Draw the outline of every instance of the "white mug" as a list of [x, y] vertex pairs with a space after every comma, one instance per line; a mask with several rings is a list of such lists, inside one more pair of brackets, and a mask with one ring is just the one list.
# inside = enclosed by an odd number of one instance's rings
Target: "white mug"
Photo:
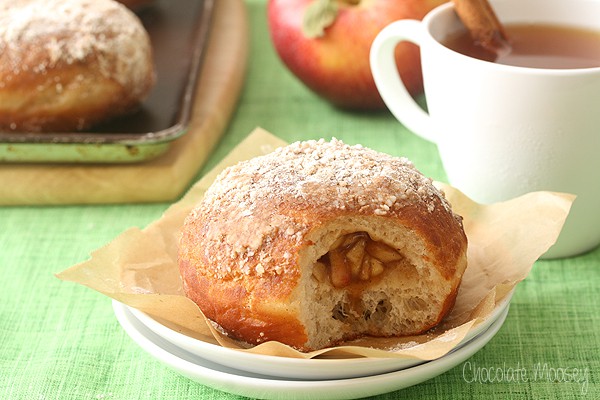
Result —
[[[479, 203], [490, 203], [506, 200], [532, 191], [545, 190], [572, 193], [577, 196], [557, 243], [545, 254], [546, 258], [567, 257], [591, 250], [600, 244], [600, 68], [554, 70], [508, 66], [480, 60], [452, 51], [440, 43], [449, 34], [462, 28], [450, 2], [431, 11], [422, 21], [400, 20], [384, 28], [374, 41], [371, 51], [371, 67], [377, 87], [388, 108], [401, 123], [418, 135], [436, 144], [450, 183]], [[576, 26], [600, 31], [600, 0], [500, 0], [490, 2], [503, 24], [533, 22]], [[427, 111], [423, 110], [407, 92], [398, 74], [393, 57], [394, 48], [400, 41], [410, 41], [420, 46]]]

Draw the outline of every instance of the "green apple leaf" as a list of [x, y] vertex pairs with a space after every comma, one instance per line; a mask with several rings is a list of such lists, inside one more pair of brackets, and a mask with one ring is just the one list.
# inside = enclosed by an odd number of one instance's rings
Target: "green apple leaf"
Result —
[[303, 19], [303, 25], [302, 27], [304, 35], [309, 38], [323, 37], [326, 28], [334, 22], [338, 13], [338, 7], [337, 0], [315, 0], [307, 7]]

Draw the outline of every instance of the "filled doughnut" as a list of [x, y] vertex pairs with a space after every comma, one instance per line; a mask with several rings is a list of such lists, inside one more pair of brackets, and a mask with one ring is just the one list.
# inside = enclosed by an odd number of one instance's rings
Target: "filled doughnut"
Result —
[[231, 337], [253, 344], [274, 340], [304, 351], [319, 349], [364, 336], [389, 337], [420, 334], [437, 325], [452, 307], [466, 264], [467, 241], [460, 216], [454, 214], [444, 195], [405, 158], [397, 158], [359, 146], [350, 146], [336, 139], [293, 143], [270, 154], [242, 162], [223, 171], [217, 178], [185, 221], [180, 242], [178, 262], [186, 295], [196, 303], [207, 318]]
[[82, 130], [135, 109], [151, 90], [155, 80], [151, 43], [147, 32], [134, 13], [118, 2], [111, 0], [0, 0], [0, 130], [33, 132]]

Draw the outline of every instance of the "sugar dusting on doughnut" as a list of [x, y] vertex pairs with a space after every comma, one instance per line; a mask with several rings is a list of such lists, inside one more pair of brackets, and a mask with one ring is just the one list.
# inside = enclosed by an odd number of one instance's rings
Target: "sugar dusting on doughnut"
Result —
[[[137, 24], [132, 24], [126, 13], [122, 12], [123, 8], [119, 3], [108, 1], [86, 0], [2, 0], [0, 4], [0, 48], [7, 65], [15, 75], [27, 70], [43, 74], [46, 69], [62, 62], [69, 64], [83, 60], [94, 54], [104, 55], [115, 50], [125, 53], [127, 57], [121, 57], [115, 71], [107, 62], [100, 62], [101, 72], [108, 76], [113, 76], [123, 84], [132, 76], [130, 71], [134, 65], [145, 62], [145, 54], [131, 38], [143, 39], [145, 35]], [[48, 57], [36, 65], [29, 65], [27, 54], [22, 54], [18, 47], [36, 46], [39, 51], [45, 51]]]
[[[205, 251], [219, 256], [225, 252], [213, 250], [226, 245], [240, 256], [241, 270], [250, 274], [245, 262], [259, 248], [279, 235], [285, 235], [299, 243], [310, 227], [309, 222], [298, 219], [295, 213], [290, 214], [288, 210], [309, 209], [328, 210], [333, 213], [343, 210], [348, 213], [383, 215], [398, 215], [405, 207], [417, 204], [432, 213], [436, 207], [442, 207], [445, 212], [450, 212], [450, 205], [439, 191], [431, 184], [431, 180], [420, 173], [408, 159], [394, 157], [359, 145], [351, 146], [335, 139], [328, 141], [322, 139], [294, 143], [267, 155], [242, 162], [223, 171], [206, 193], [203, 202], [192, 213], [190, 220], [196, 219], [198, 214], [217, 216], [226, 215], [226, 219], [206, 224], [205, 239], [215, 247], [206, 246]], [[220, 265], [215, 265], [215, 273], [224, 276], [232, 271], [220, 271]]]
[[[112, 108], [119, 112], [145, 96], [154, 82], [151, 48], [148, 35], [138, 18], [123, 5], [111, 0], [0, 0], [0, 100], [12, 100], [13, 108], [0, 107], [0, 125], [7, 125], [2, 117], [11, 114], [17, 124], [22, 117], [25, 127], [51, 120], [53, 115], [47, 110], [62, 102], [71, 102], [76, 116], [78, 106], [75, 92], [64, 99], [48, 99], [52, 95], [64, 95], [67, 90], [84, 90], [77, 85], [112, 83], [120, 85], [122, 93], [107, 90], [106, 95], [116, 97], [125, 96]], [[27, 98], [16, 91], [21, 90], [37, 90], [39, 99]], [[26, 107], [39, 109], [40, 116], [27, 116]], [[63, 104], [57, 111], [59, 118], [65, 119], [68, 113]], [[90, 105], [85, 111], [102, 114], [95, 105]], [[81, 97], [99, 95], [93, 90], [80, 93]], [[89, 118], [96, 121], [98, 116], [94, 115]], [[108, 104], [101, 108], [111, 108]], [[85, 115], [78, 117], [85, 120]]]

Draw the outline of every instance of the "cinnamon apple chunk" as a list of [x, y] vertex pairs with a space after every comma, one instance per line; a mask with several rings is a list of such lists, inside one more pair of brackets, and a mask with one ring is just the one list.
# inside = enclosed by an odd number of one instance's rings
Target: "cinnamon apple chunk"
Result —
[[396, 250], [384, 243], [372, 240], [366, 232], [356, 232], [341, 236], [332, 246], [328, 253], [321, 257], [313, 269], [313, 276], [320, 282], [325, 281], [327, 276], [332, 286], [336, 288], [342, 288], [355, 283], [366, 282], [383, 274], [387, 267], [403, 259], [403, 255]]

